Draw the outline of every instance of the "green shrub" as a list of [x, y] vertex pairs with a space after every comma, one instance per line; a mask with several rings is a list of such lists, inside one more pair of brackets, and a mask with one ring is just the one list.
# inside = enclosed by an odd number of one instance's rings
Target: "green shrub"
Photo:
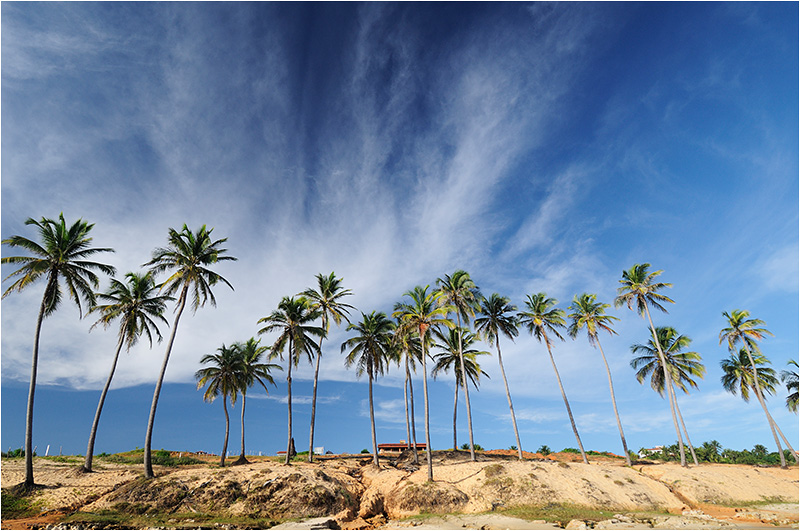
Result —
[[564, 448], [562, 451], [562, 453], [571, 453], [578, 454], [581, 452], [577, 449], [573, 448]]
[[[473, 445], [475, 451], [482, 451], [484, 450], [482, 446], [477, 443]], [[469, 450], [469, 445], [468, 443], [464, 443], [460, 448], [463, 450]]]

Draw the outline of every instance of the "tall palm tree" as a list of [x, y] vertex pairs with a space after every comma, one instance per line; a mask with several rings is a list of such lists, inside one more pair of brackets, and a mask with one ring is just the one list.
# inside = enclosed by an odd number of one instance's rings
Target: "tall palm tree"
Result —
[[[407, 448], [412, 449], [414, 464], [418, 464], [419, 460], [417, 446], [414, 405], [413, 382], [411, 375], [412, 369], [416, 374], [416, 364], [421, 361], [421, 345], [415, 331], [410, 329], [401, 327], [401, 321], [398, 319], [394, 329], [393, 344], [398, 356], [398, 365], [401, 357], [405, 367], [404, 394], [407, 440]], [[409, 412], [409, 401], [410, 403], [410, 415]]]
[[500, 336], [504, 335], [513, 341], [519, 333], [517, 316], [512, 313], [517, 311], [517, 307], [511, 304], [509, 299], [494, 292], [489, 299], [481, 298], [481, 316], [475, 318], [476, 331], [489, 342], [494, 342], [497, 351], [500, 368], [504, 383], [516, 440], [516, 444], [519, 460], [523, 459], [522, 449], [511, 397], [502, 359], [499, 341]]
[[575, 296], [572, 303], [568, 309], [573, 311], [569, 316], [571, 323], [568, 329], [569, 335], [574, 339], [582, 328], [586, 328], [590, 345], [598, 347], [606, 369], [613, 408], [619, 430], [627, 465], [631, 467], [631, 460], [618, 411], [615, 396], [611, 373], [598, 336], [598, 331], [603, 330], [612, 335], [617, 334], [611, 326], [618, 318], [610, 315], [606, 315], [605, 311], [610, 305], [596, 301], [596, 295], [584, 293]]
[[447, 314], [451, 311], [451, 307], [438, 305], [438, 300], [442, 295], [438, 292], [428, 293], [429, 285], [424, 287], [418, 286], [404, 294], [412, 299], [410, 303], [401, 302], [396, 304], [392, 316], [401, 322], [400, 327], [407, 331], [415, 331], [418, 335], [422, 349], [423, 383], [424, 402], [427, 469], [429, 481], [433, 481], [433, 473], [431, 456], [432, 450], [430, 439], [429, 406], [426, 363], [427, 355], [426, 331], [432, 326], [442, 325], [452, 327], [453, 323], [447, 318]]
[[793, 359], [786, 363], [794, 366], [795, 370], [781, 370], [781, 380], [786, 386], [787, 392], [789, 393], [786, 399], [786, 407], [791, 411], [797, 413], [798, 399], [798, 361]]
[[144, 274], [129, 272], [126, 276], [126, 283], [112, 278], [109, 290], [105, 293], [96, 296], [109, 304], [94, 306], [91, 311], [99, 313], [101, 317], [91, 328], [103, 323], [106, 328], [119, 317], [120, 322], [117, 346], [113, 360], [111, 370], [101, 394], [91, 429], [83, 470], [87, 472], [92, 472], [93, 452], [98, 425], [105, 399], [113, 378], [121, 350], [124, 345], [127, 351], [138, 342], [139, 336], [146, 335], [152, 349], [154, 333], [159, 343], [163, 339], [155, 320], [159, 320], [168, 325], [163, 315], [167, 304], [173, 297], [156, 294], [158, 289], [150, 272]]
[[232, 347], [241, 358], [240, 391], [242, 395], [241, 420], [241, 449], [240, 456], [233, 465], [248, 464], [245, 454], [245, 426], [244, 422], [247, 390], [258, 382], [268, 394], [267, 384], [276, 385], [270, 371], [275, 370], [283, 370], [279, 365], [261, 362], [262, 357], [269, 347], [259, 345], [260, 341], [250, 337], [245, 343], [235, 343]]
[[393, 356], [392, 335], [394, 325], [387, 317], [384, 312], [373, 312], [368, 315], [362, 313], [362, 322], [349, 324], [346, 331], [355, 331], [358, 335], [345, 341], [341, 346], [342, 353], [350, 349], [345, 360], [345, 365], [349, 368], [355, 363], [358, 377], [366, 372], [369, 380], [369, 399], [371, 430], [374, 465], [379, 465], [373, 402], [373, 382], [378, 376], [383, 374], [390, 360]]
[[89, 308], [95, 304], [95, 291], [100, 283], [94, 270], [112, 276], [116, 270], [111, 266], [87, 260], [97, 253], [114, 251], [109, 248], [90, 247], [92, 240], [89, 234], [94, 225], [79, 219], [68, 227], [61, 212], [58, 221], [43, 217], [39, 222], [29, 217], [24, 224], [35, 226], [39, 234], [39, 242], [18, 235], [2, 240], [2, 244], [11, 247], [20, 247], [34, 256], [2, 257], [1, 264], [19, 264], [20, 268], [8, 275], [4, 280], [19, 276], [3, 294], [2, 299], [14, 291], [20, 292], [41, 278], [46, 278], [44, 291], [35, 327], [29, 388], [26, 415], [25, 450], [26, 472], [24, 486], [28, 489], [34, 487], [32, 434], [33, 428], [33, 406], [38, 368], [39, 344], [42, 321], [56, 311], [62, 299], [61, 281], [66, 285], [69, 298], [75, 302], [82, 317], [82, 300]]
[[211, 230], [204, 225], [194, 232], [184, 224], [180, 232], [173, 228], [169, 228], [167, 246], [153, 250], [152, 259], [143, 266], [151, 266], [151, 271], [156, 275], [163, 272], [169, 272], [170, 276], [160, 286], [167, 296], [180, 292], [177, 302], [175, 317], [154, 393], [149, 416], [144, 451], [144, 461], [145, 477], [150, 478], [154, 477], [151, 458], [151, 442], [157, 405], [180, 318], [184, 309], [188, 298], [191, 298], [191, 307], [193, 314], [207, 302], [216, 307], [216, 300], [211, 290], [218, 282], [222, 282], [232, 289], [232, 285], [223, 277], [208, 268], [220, 262], [238, 260], [234, 257], [224, 255], [228, 251], [220, 246], [228, 239], [211, 240]]
[[[663, 397], [665, 386], [664, 374], [670, 374], [669, 384], [666, 388], [668, 395], [674, 396], [674, 406], [695, 463], [698, 464], [694, 448], [691, 443], [683, 418], [680, 411], [674, 390], [674, 386], [678, 386], [684, 393], [688, 394], [687, 386], [697, 389], [696, 377], [703, 378], [706, 370], [702, 363], [700, 354], [696, 352], [683, 352], [691, 343], [689, 336], [681, 335], [672, 327], [656, 327], [656, 336], [651, 336], [647, 344], [636, 344], [631, 347], [633, 354], [642, 354], [631, 361], [631, 367], [638, 370], [636, 374], [637, 379], [641, 384], [647, 376], [651, 376], [651, 387]], [[658, 349], [660, 345], [667, 364], [667, 371], [663, 370]]]
[[430, 374], [435, 378], [440, 372], [448, 372], [452, 368], [455, 377], [453, 423], [454, 451], [458, 451], [457, 438], [457, 405], [459, 388], [465, 384], [462, 370], [461, 360], [468, 379], [477, 391], [481, 373], [488, 378], [488, 374], [482, 370], [477, 360], [477, 355], [486, 355], [490, 353], [483, 351], [479, 351], [470, 347], [477, 339], [476, 335], [471, 333], [467, 330], [456, 328], [443, 332], [435, 327], [433, 334], [436, 338], [435, 346], [439, 348], [440, 352], [434, 356], [435, 364]]
[[[649, 272], [650, 263], [636, 264], [629, 269], [623, 271], [617, 296], [614, 301], [615, 308], [626, 304], [629, 309], [635, 308], [641, 317], [646, 316], [650, 325], [651, 332], [656, 341], [657, 350], [661, 359], [665, 380], [669, 380], [666, 374], [667, 367], [661, 345], [658, 343], [658, 339], [649, 308], [651, 306], [663, 312], [668, 313], [662, 303], [675, 303], [671, 298], [657, 292], [665, 288], [672, 287], [669, 283], [658, 282], [654, 280], [664, 271], [660, 270]], [[667, 390], [674, 427], [677, 435], [681, 460], [681, 466], [687, 467], [684, 448], [679, 429], [675, 404], [675, 398], [670, 385]]]
[[[737, 351], [731, 352], [730, 358], [721, 360], [720, 365], [723, 370], [721, 381], [725, 390], [735, 395], [739, 394], [745, 402], [749, 402], [750, 392], [758, 390], [756, 396], [761, 398], [760, 403], [771, 428], [777, 427], [766, 406], [765, 394], [774, 394], [778, 381], [773, 368], [767, 366], [770, 362], [763, 354], [757, 351], [754, 355], [749, 353], [742, 347]], [[781, 461], [782, 468], [786, 466], [781, 445], [774, 428], [772, 432], [775, 439], [779, 455], [784, 458]], [[757, 377], [755, 385], [753, 367], [755, 367]]]
[[220, 466], [224, 468], [229, 435], [229, 416], [227, 408], [227, 400], [229, 399], [232, 406], [235, 404], [241, 384], [242, 374], [244, 370], [242, 357], [239, 350], [232, 346], [227, 348], [224, 344], [217, 350], [217, 354], [208, 354], [203, 356], [200, 361], [201, 365], [209, 365], [197, 371], [194, 375], [198, 381], [197, 389], [207, 385], [203, 397], [205, 401], [211, 403], [217, 397], [221, 395], [226, 420], [224, 441], [220, 459]]
[[[438, 291], [443, 295], [439, 300], [441, 305], [450, 305], [452, 313], [456, 314], [457, 328], [462, 329], [462, 321], [467, 329], [471, 320], [479, 308], [480, 301], [482, 297], [477, 286], [466, 271], [457, 270], [451, 275], [446, 275], [442, 278], [437, 279]], [[468, 386], [464, 380], [462, 387], [464, 392], [468, 422], [469, 444], [471, 461], [476, 461], [474, 447], [471, 408]], [[463, 346], [461, 342], [461, 335], [459, 334], [458, 356], [462, 374], [465, 370], [463, 355]]]
[[752, 351], [760, 353], [757, 343], [767, 335], [774, 335], [765, 328], [760, 327], [766, 323], [759, 319], [749, 319], [750, 313], [745, 310], [735, 309], [729, 313], [722, 312], [727, 324], [720, 332], [719, 338], [720, 344], [727, 342], [729, 351], [734, 352], [739, 344], [743, 345], [749, 359], [752, 373], [755, 393], [758, 400], [765, 412], [774, 438], [779, 451], [782, 468], [786, 468], [786, 462], [781, 448], [776, 430], [780, 433], [796, 462], [798, 458], [797, 454], [792, 447], [768, 412], [761, 388]]
[[565, 328], [564, 309], [553, 308], [557, 302], [555, 299], [547, 297], [545, 293], [539, 293], [532, 295], [528, 295], [525, 303], [527, 310], [519, 312], [519, 323], [526, 327], [530, 333], [540, 342], [545, 342], [550, 358], [575, 437], [581, 453], [584, 463], [589, 464], [586, 456], [562, 382], [551, 350], [552, 344], [548, 333], [562, 340], [565, 340], [558, 330]]
[[325, 329], [309, 324], [320, 317], [320, 312], [311, 309], [311, 302], [306, 297], [284, 297], [278, 305], [278, 309], [272, 312], [269, 316], [259, 319], [258, 324], [264, 323], [267, 325], [258, 331], [258, 335], [276, 331], [281, 333], [271, 347], [270, 360], [279, 357], [283, 360], [285, 350], [287, 359], [288, 421], [288, 438], [285, 464], [290, 464], [293, 449], [292, 436], [292, 395], [291, 391], [292, 379], [292, 366], [297, 367], [303, 354], [311, 364], [314, 356], [319, 354], [319, 346], [311, 336], [321, 338], [325, 335]]
[[[326, 339], [330, 330], [330, 322], [331, 318], [339, 327], [343, 319], [349, 323], [348, 317], [349, 311], [354, 307], [341, 301], [342, 298], [352, 294], [351, 290], [342, 288], [341, 285], [342, 279], [336, 277], [332, 271], [327, 277], [321, 274], [316, 275], [318, 285], [317, 289], [310, 288], [304, 291], [301, 295], [306, 297], [310, 302], [311, 309], [321, 313], [322, 323]], [[322, 337], [320, 343], [320, 351], [316, 361], [312, 399], [309, 445], [308, 461], [313, 463], [313, 450], [316, 404], [318, 377], [322, 351], [321, 352]]]

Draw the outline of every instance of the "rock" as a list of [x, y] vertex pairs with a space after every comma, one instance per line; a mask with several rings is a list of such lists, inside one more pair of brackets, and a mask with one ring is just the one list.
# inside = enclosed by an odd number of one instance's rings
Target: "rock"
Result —
[[369, 489], [362, 497], [359, 508], [358, 517], [365, 519], [365, 520], [377, 515], [381, 515], [384, 510], [384, 501], [382, 496], [377, 489]]
[[327, 517], [323, 517], [319, 518], [315, 518], [297, 522], [289, 522], [270, 528], [277, 530], [311, 530], [334, 529], [340, 529], [340, 527], [335, 520]]
[[570, 530], [584, 530], [589, 529], [585, 521], [581, 520], [572, 520], [566, 525], [565, 529]]

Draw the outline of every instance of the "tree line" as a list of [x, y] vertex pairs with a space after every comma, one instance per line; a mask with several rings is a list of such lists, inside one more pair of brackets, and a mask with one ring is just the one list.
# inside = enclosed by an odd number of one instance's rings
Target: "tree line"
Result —
[[[468, 382], [476, 388], [483, 371], [476, 357], [489, 354], [470, 347], [480, 339], [494, 345], [504, 383], [519, 458], [524, 457], [500, 348], [500, 337], [515, 339], [522, 327], [546, 347], [580, 454], [588, 462], [553, 354], [554, 340], [564, 340], [564, 332], [574, 338], [585, 330], [590, 345], [599, 351], [605, 365], [612, 404], [626, 461], [632, 463], [615, 399], [612, 376], [600, 342], [599, 331], [615, 334], [612, 325], [618, 318], [605, 313], [611, 305], [597, 301], [595, 294], [576, 295], [566, 311], [556, 307], [557, 301], [544, 293], [528, 294], [521, 310], [497, 292], [485, 298], [466, 270], [437, 278], [435, 287], [418, 286], [406, 292], [389, 317], [385, 312], [361, 313], [360, 321], [350, 322], [351, 306], [341, 299], [352, 294], [333, 273], [317, 275], [317, 287], [283, 298], [272, 313], [258, 320], [257, 335], [278, 333], [271, 347], [263, 346], [254, 338], [223, 347], [199, 360], [204, 367], [197, 371], [198, 389], [205, 386], [204, 399], [210, 401], [221, 395], [227, 423], [221, 465], [227, 452], [229, 418], [226, 404], [242, 397], [242, 438], [240, 462], [244, 462], [244, 406], [248, 387], [275, 383], [271, 373], [283, 367], [263, 361], [281, 360], [286, 366], [288, 417], [286, 464], [294, 451], [292, 432], [292, 370], [304, 358], [315, 367], [308, 460], [312, 462], [317, 389], [323, 340], [328, 338], [331, 320], [353, 335], [339, 347], [349, 368], [354, 366], [359, 376], [367, 374], [374, 462], [378, 462], [372, 391], [373, 382], [393, 363], [405, 369], [407, 443], [418, 463], [412, 373], [422, 367], [427, 472], [432, 481], [427, 360], [433, 360], [432, 377], [452, 369], [456, 382], [454, 402], [454, 449], [458, 393], [463, 392], [468, 426], [470, 459], [476, 460]], [[194, 232], [184, 224], [180, 231], [169, 228], [166, 246], [154, 250], [144, 272], [128, 272], [122, 281], [112, 278], [108, 291], [99, 294], [99, 273], [115, 276], [115, 267], [90, 260], [96, 254], [114, 251], [110, 248], [92, 247], [91, 224], [80, 219], [68, 226], [62, 214], [57, 219], [25, 220], [37, 229], [39, 241], [16, 235], [2, 241], [5, 246], [22, 248], [33, 256], [4, 256], [1, 263], [21, 265], [3, 280], [15, 279], [2, 298], [43, 278], [45, 287], [35, 326], [25, 434], [26, 487], [33, 487], [32, 442], [33, 408], [42, 322], [59, 308], [64, 288], [83, 318], [83, 311], [100, 316], [92, 327], [119, 322], [118, 340], [109, 376], [101, 394], [89, 438], [84, 469], [91, 472], [93, 449], [101, 413], [122, 347], [129, 349], [143, 336], [151, 343], [163, 340], [158, 325], [169, 324], [164, 315], [168, 304], [175, 302], [175, 313], [153, 397], [145, 436], [144, 461], [145, 477], [153, 477], [151, 443], [158, 400], [180, 319], [188, 302], [193, 313], [207, 304], [217, 305], [212, 288], [221, 283], [233, 289], [231, 283], [210, 268], [220, 262], [237, 260], [222, 247], [227, 238], [213, 240], [205, 224]], [[650, 376], [652, 389], [668, 396], [682, 466], [687, 466], [680, 424], [695, 463], [699, 462], [677, 405], [676, 387], [686, 393], [705, 372], [698, 353], [684, 351], [691, 340], [669, 327], [654, 327], [649, 309], [667, 312], [665, 304], [675, 302], [661, 292], [672, 285], [656, 281], [662, 271], [652, 271], [646, 262], [623, 272], [614, 305], [626, 306], [648, 320], [651, 336], [647, 344], [631, 346], [634, 354], [641, 354], [630, 362], [640, 383]], [[777, 380], [757, 342], [771, 333], [745, 310], [724, 311], [725, 325], [720, 333], [720, 344], [726, 343], [731, 356], [722, 361], [724, 388], [746, 400], [754, 393], [764, 411], [779, 451], [781, 467], [786, 465], [778, 434], [797, 461], [797, 454], [770, 415], [763, 395], [774, 394]], [[797, 412], [797, 371], [781, 374], [788, 389], [787, 407]], [[163, 273], [168, 277], [158, 284], [155, 279]]]

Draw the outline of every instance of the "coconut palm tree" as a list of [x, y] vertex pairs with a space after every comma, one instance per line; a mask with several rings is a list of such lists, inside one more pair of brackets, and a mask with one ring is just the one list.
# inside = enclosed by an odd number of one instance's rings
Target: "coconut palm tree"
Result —
[[[397, 319], [393, 336], [393, 344], [398, 356], [398, 365], [401, 357], [405, 370], [404, 394], [407, 440], [407, 448], [412, 449], [415, 465], [419, 462], [416, 437], [414, 405], [413, 382], [411, 375], [412, 369], [416, 374], [416, 364], [421, 361], [421, 345], [415, 331], [400, 326], [401, 322]], [[410, 403], [410, 416], [409, 413], [409, 401]]]
[[[749, 353], [743, 346], [736, 352], [732, 352], [729, 358], [721, 360], [720, 365], [723, 371], [721, 381], [725, 390], [735, 395], [739, 394], [745, 402], [749, 402], [750, 392], [758, 390], [756, 396], [761, 398], [760, 403], [770, 426], [778, 449], [779, 456], [783, 457], [781, 464], [785, 468], [785, 460], [779, 438], [775, 431], [777, 425], [767, 409], [765, 395], [774, 394], [778, 383], [778, 379], [773, 368], [766, 366], [771, 362], [761, 353], [756, 351], [754, 355]], [[755, 367], [757, 376], [757, 386], [754, 382], [753, 366]]]
[[438, 299], [442, 296], [440, 292], [428, 292], [429, 286], [424, 287], [418, 286], [404, 294], [412, 299], [410, 303], [401, 302], [396, 304], [392, 316], [400, 321], [400, 328], [406, 331], [415, 331], [419, 337], [422, 350], [423, 384], [426, 442], [426, 450], [428, 480], [433, 482], [433, 473], [431, 456], [432, 450], [430, 438], [429, 407], [426, 364], [427, 354], [426, 331], [432, 326], [438, 326], [442, 325], [452, 327], [453, 323], [446, 316], [452, 309], [448, 306], [438, 305]]
[[459, 388], [465, 384], [460, 364], [463, 358], [465, 372], [474, 388], [478, 389], [480, 375], [482, 374], [488, 378], [488, 374], [482, 370], [476, 356], [490, 354], [470, 347], [477, 339], [476, 335], [471, 333], [467, 330], [458, 328], [450, 329], [444, 332], [435, 327], [433, 333], [436, 339], [435, 346], [441, 351], [434, 356], [435, 364], [430, 374], [435, 378], [439, 373], [448, 372], [452, 368], [455, 377], [453, 423], [454, 451], [458, 451], [457, 436], [457, 405]]
[[320, 317], [320, 312], [311, 309], [311, 302], [306, 298], [301, 296], [296, 298], [284, 297], [278, 305], [278, 309], [272, 312], [269, 316], [259, 319], [258, 324], [264, 323], [267, 325], [258, 331], [258, 335], [276, 331], [281, 333], [271, 347], [270, 360], [279, 357], [283, 361], [285, 351], [287, 359], [288, 421], [288, 438], [285, 464], [290, 464], [293, 449], [292, 436], [292, 396], [291, 392], [292, 378], [292, 366], [297, 367], [301, 358], [304, 354], [309, 362], [313, 363], [313, 357], [319, 354], [319, 345], [314, 341], [313, 337], [323, 338], [326, 332], [322, 327], [314, 326], [310, 324]]
[[519, 323], [527, 328], [530, 334], [534, 336], [540, 343], [542, 342], [546, 345], [552, 366], [562, 395], [572, 428], [584, 462], [589, 464], [576, 426], [551, 349], [552, 344], [548, 333], [563, 341], [564, 339], [559, 330], [565, 327], [565, 311], [554, 307], [557, 302], [554, 298], [548, 298], [545, 293], [538, 293], [533, 295], [528, 295], [525, 303], [527, 310], [519, 312]]
[[[327, 277], [322, 274], [316, 274], [318, 289], [309, 288], [300, 294], [309, 300], [311, 309], [321, 313], [322, 327], [325, 331], [324, 339], [328, 336], [330, 329], [330, 322], [331, 318], [339, 327], [343, 319], [349, 323], [348, 316], [350, 309], [355, 309], [351, 305], [341, 302], [342, 298], [352, 294], [351, 290], [342, 288], [341, 283], [343, 279], [337, 278], [332, 271]], [[316, 404], [318, 377], [321, 358], [321, 352], [322, 337], [320, 342], [320, 351], [316, 361], [312, 398], [312, 400], [308, 461], [313, 463], [313, 450]]]
[[229, 416], [227, 408], [227, 399], [234, 406], [240, 389], [244, 370], [242, 357], [239, 350], [232, 346], [227, 348], [224, 344], [217, 350], [217, 354], [208, 354], [203, 356], [200, 361], [201, 365], [209, 365], [197, 371], [194, 375], [198, 381], [197, 390], [207, 385], [203, 397], [205, 401], [210, 403], [214, 401], [216, 397], [221, 396], [226, 420], [224, 441], [220, 459], [220, 466], [224, 468], [229, 435]]
[[571, 323], [568, 329], [569, 335], [574, 339], [582, 328], [586, 328], [590, 345], [598, 347], [606, 369], [613, 408], [619, 430], [627, 465], [631, 467], [631, 460], [618, 411], [615, 396], [611, 373], [598, 336], [599, 329], [613, 335], [617, 333], [610, 327], [617, 318], [610, 315], [606, 315], [605, 311], [611, 305], [595, 301], [597, 295], [584, 293], [575, 296], [572, 303], [568, 309], [573, 311], [569, 316]]
[[475, 318], [476, 331], [488, 342], [494, 342], [497, 349], [498, 359], [504, 384], [516, 440], [516, 446], [519, 459], [523, 459], [522, 449], [511, 397], [502, 359], [499, 341], [499, 337], [503, 335], [512, 340], [519, 334], [517, 316], [512, 313], [517, 311], [517, 307], [511, 304], [509, 299], [494, 292], [489, 299], [481, 298], [481, 316]]
[[790, 450], [796, 462], [799, 457], [774, 420], [768, 412], [760, 386], [760, 381], [758, 377], [753, 352], [760, 354], [757, 343], [767, 335], [774, 335], [765, 328], [760, 327], [766, 323], [759, 319], [749, 319], [750, 313], [745, 310], [735, 309], [729, 313], [723, 312], [727, 326], [720, 331], [719, 339], [720, 343], [727, 342], [729, 351], [734, 352], [739, 344], [743, 346], [748, 356], [753, 377], [754, 389], [756, 396], [766, 413], [768, 421], [779, 451], [782, 468], [786, 468], [786, 463], [776, 431], [780, 434], [786, 445]]
[[245, 426], [244, 422], [247, 390], [258, 382], [268, 394], [267, 384], [276, 385], [270, 372], [274, 370], [283, 370], [278, 364], [262, 363], [261, 358], [270, 347], [259, 345], [260, 341], [250, 337], [245, 343], [237, 342], [232, 347], [241, 358], [240, 390], [242, 396], [241, 419], [241, 448], [240, 457], [232, 464], [237, 465], [249, 463], [245, 455]]
[[89, 308], [96, 303], [94, 290], [100, 285], [95, 270], [112, 276], [116, 270], [111, 266], [88, 260], [93, 255], [104, 252], [114, 252], [109, 248], [90, 247], [92, 240], [89, 234], [94, 225], [79, 219], [68, 227], [61, 212], [58, 221], [43, 217], [39, 222], [29, 217], [24, 224], [36, 226], [39, 236], [39, 242], [18, 235], [2, 240], [3, 245], [21, 248], [34, 256], [11, 256], [2, 258], [1, 264], [19, 264], [19, 268], [3, 280], [18, 277], [3, 294], [2, 299], [15, 291], [20, 292], [41, 278], [45, 278], [45, 286], [34, 333], [30, 381], [26, 413], [25, 450], [25, 464], [26, 468], [24, 488], [29, 489], [34, 486], [32, 433], [33, 429], [33, 407], [38, 367], [40, 333], [43, 320], [56, 311], [62, 299], [61, 282], [66, 285], [68, 297], [77, 305], [82, 317], [82, 300]]
[[[656, 345], [664, 372], [664, 379], [668, 379], [666, 373], [667, 367], [661, 345], [658, 343], [658, 339], [649, 308], [651, 306], [663, 312], [668, 313], [662, 303], [675, 303], [671, 298], [657, 292], [665, 288], [672, 287], [669, 283], [658, 282], [654, 280], [664, 271], [660, 270], [649, 272], [650, 263], [633, 265], [629, 270], [623, 271], [617, 296], [614, 301], [615, 308], [626, 304], [630, 310], [635, 307], [640, 316], [647, 317], [653, 337], [656, 338]], [[667, 390], [674, 427], [677, 435], [682, 466], [686, 467], [685, 452], [679, 429], [675, 404], [675, 398], [670, 385]]]
[[[696, 377], [703, 378], [706, 370], [702, 363], [700, 354], [696, 352], [683, 352], [691, 343], [691, 339], [687, 336], [678, 334], [673, 327], [656, 327], [656, 337], [651, 336], [646, 345], [638, 344], [632, 345], [631, 349], [634, 354], [642, 354], [631, 361], [631, 366], [638, 370], [636, 374], [637, 379], [641, 384], [649, 375], [651, 379], [651, 387], [663, 397], [665, 386], [664, 373], [671, 375], [667, 390], [674, 398], [674, 406], [695, 463], [698, 464], [695, 452], [690, 440], [674, 391], [674, 386], [678, 386], [685, 394], [689, 393], [687, 386], [697, 388]], [[658, 349], [660, 345], [667, 364], [667, 371], [663, 370]]]
[[786, 407], [791, 411], [797, 413], [798, 399], [798, 361], [793, 359], [787, 362], [788, 365], [793, 365], [795, 369], [793, 370], [785, 370], [781, 371], [781, 380], [786, 386], [787, 392], [789, 393], [786, 399]]
[[158, 289], [150, 272], [144, 274], [129, 272], [126, 276], [126, 283], [112, 278], [110, 288], [106, 293], [98, 294], [97, 298], [109, 304], [93, 306], [91, 312], [98, 312], [101, 316], [92, 328], [101, 323], [106, 328], [119, 317], [120, 322], [117, 346], [108, 378], [101, 394], [91, 429], [83, 469], [86, 473], [92, 471], [93, 452], [98, 425], [104, 402], [113, 378], [121, 349], [125, 346], [127, 351], [138, 342], [139, 336], [146, 335], [152, 349], [153, 335], [157, 337], [158, 343], [163, 339], [155, 320], [169, 324], [163, 315], [168, 301], [174, 300], [169, 296], [157, 294]]
[[167, 271], [171, 274], [160, 286], [166, 295], [172, 295], [179, 292], [175, 317], [151, 404], [144, 449], [144, 460], [145, 477], [150, 478], [154, 477], [151, 458], [151, 445], [155, 416], [160, 393], [180, 319], [188, 299], [191, 298], [191, 307], [193, 314], [207, 302], [216, 307], [216, 300], [211, 288], [221, 281], [233, 290], [232, 285], [223, 277], [208, 268], [220, 262], [238, 260], [232, 256], [226, 256], [227, 250], [221, 247], [227, 238], [212, 241], [211, 234], [212, 230], [203, 225], [195, 233], [184, 224], [180, 232], [173, 228], [169, 229], [167, 246], [153, 250], [152, 259], [143, 266], [149, 266], [154, 275]]
[[366, 372], [369, 380], [369, 399], [371, 430], [374, 465], [379, 465], [373, 401], [373, 381], [380, 375], [384, 374], [386, 367], [393, 356], [392, 335], [394, 325], [387, 317], [384, 312], [373, 312], [368, 315], [362, 313], [362, 322], [349, 324], [346, 331], [355, 331], [357, 335], [345, 341], [341, 346], [342, 353], [350, 349], [345, 360], [345, 365], [349, 368], [355, 364], [358, 377]]
[[[442, 278], [437, 279], [438, 290], [442, 295], [438, 303], [452, 307], [451, 312], [455, 313], [457, 327], [461, 330], [463, 322], [467, 329], [470, 321], [478, 310], [482, 296], [477, 286], [472, 280], [467, 272], [462, 270], [457, 270], [451, 275], [446, 275]], [[469, 445], [471, 461], [476, 461], [473, 438], [473, 430], [468, 386], [464, 380], [462, 387], [464, 392], [468, 423]], [[458, 355], [462, 374], [465, 370], [463, 358], [463, 346], [460, 342], [462, 335], [458, 335], [459, 344]]]

